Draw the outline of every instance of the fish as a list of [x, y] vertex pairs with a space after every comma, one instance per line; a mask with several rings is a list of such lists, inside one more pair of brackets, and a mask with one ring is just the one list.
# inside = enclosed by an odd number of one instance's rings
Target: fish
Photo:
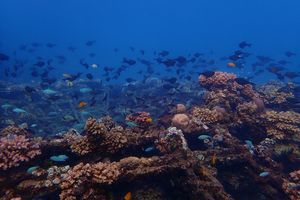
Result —
[[286, 51], [285, 54], [285, 56], [289, 57], [296, 56], [296, 53], [294, 53], [290, 51]]
[[88, 105], [86, 102], [82, 101], [78, 104], [78, 106], [76, 107], [81, 108], [82, 108]]
[[68, 50], [72, 52], [73, 52], [78, 48], [71, 46], [67, 48], [69, 49]]
[[57, 162], [65, 162], [69, 157], [65, 155], [60, 155], [56, 156], [52, 156], [51, 155], [50, 160]]
[[92, 80], [94, 78], [92, 74], [91, 73], [87, 73], [89, 74], [86, 74], [87, 79]]
[[208, 135], [201, 135], [199, 136], [198, 137], [199, 140], [203, 140], [210, 139], [212, 137]]
[[86, 46], [92, 46], [97, 42], [94, 40], [90, 40], [92, 41], [88, 41], [84, 44], [86, 44]]
[[229, 67], [235, 68], [237, 65], [233, 62], [228, 62], [227, 65]]
[[95, 69], [99, 67], [98, 66], [97, 64], [91, 64], [91, 67]]
[[250, 43], [245, 42], [247, 41], [243, 41], [239, 43], [239, 47], [243, 49], [247, 47], [251, 47], [253, 45]]
[[85, 62], [85, 60], [84, 59], [80, 59], [80, 64], [83, 66], [87, 69], [89, 68], [89, 64]]
[[160, 52], [159, 51], [158, 55], [164, 57], [169, 55], [170, 53], [168, 51], [164, 50]]
[[131, 66], [136, 64], [136, 61], [132, 59], [123, 58], [123, 63], [127, 64]]
[[131, 200], [132, 198], [132, 193], [131, 192], [127, 192], [124, 197], [124, 200]]
[[29, 174], [30, 174], [34, 173], [32, 172], [38, 169], [40, 167], [38, 166], [32, 166], [34, 167], [29, 167], [26, 172]]
[[211, 77], [216, 73], [213, 71], [205, 71], [201, 73], [203, 75], [207, 78]]
[[52, 95], [57, 94], [57, 91], [53, 90], [49, 88], [42, 90], [42, 94], [43, 93], [47, 95]]
[[19, 108], [14, 108], [13, 111], [15, 113], [26, 113], [28, 112], [23, 109]]
[[144, 150], [147, 154], [148, 153], [152, 151], [156, 149], [155, 148], [154, 146], [151, 146], [147, 148]]
[[0, 61], [7, 61], [11, 58], [9, 56], [3, 53], [0, 53]]
[[41, 67], [45, 66], [46, 63], [43, 61], [38, 61], [33, 65], [36, 66]]
[[6, 110], [13, 107], [13, 105], [5, 103], [6, 104], [1, 105], [1, 107], [2, 109]]
[[36, 91], [36, 89], [32, 87], [28, 86], [24, 86], [26, 87], [24, 88], [25, 92], [30, 93], [30, 94]]
[[138, 125], [136, 123], [129, 121], [125, 123], [127, 124], [126, 125], [130, 127], [137, 127]]
[[70, 74], [63, 74], [64, 78], [63, 79], [65, 82], [67, 80], [72, 82], [79, 78], [80, 77], [82, 73], [78, 73], [74, 75]]
[[58, 45], [52, 43], [48, 43], [46, 45], [48, 48], [52, 48]]
[[213, 153], [211, 160], [211, 165], [214, 166], [215, 166], [217, 160], [217, 156], [216, 153]]
[[79, 92], [80, 91], [82, 93], [88, 93], [94, 91], [90, 88], [86, 88], [88, 87], [84, 88], [80, 88]]
[[261, 177], [266, 177], [270, 175], [270, 173], [266, 171], [261, 173], [258, 175]]
[[249, 84], [253, 85], [255, 84], [251, 82], [244, 78], [237, 78], [233, 80], [236, 80], [234, 81], [241, 85], [245, 85]]

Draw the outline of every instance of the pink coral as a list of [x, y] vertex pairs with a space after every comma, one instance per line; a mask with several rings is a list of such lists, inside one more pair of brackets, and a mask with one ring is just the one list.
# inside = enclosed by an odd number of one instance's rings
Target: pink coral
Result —
[[34, 143], [34, 142], [27, 138], [23, 135], [18, 135], [10, 134], [0, 139], [0, 169], [5, 170], [10, 168], [13, 167], [19, 166], [21, 162], [26, 161], [28, 161], [41, 153], [39, 146], [39, 144]]

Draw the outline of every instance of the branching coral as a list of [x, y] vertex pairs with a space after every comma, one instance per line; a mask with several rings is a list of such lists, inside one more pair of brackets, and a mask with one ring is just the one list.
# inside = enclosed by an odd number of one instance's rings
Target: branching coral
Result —
[[285, 138], [286, 137], [292, 137], [292, 136], [300, 133], [299, 124], [300, 126], [300, 114], [295, 112], [290, 111], [284, 112], [271, 111], [267, 111], [267, 112], [261, 115], [262, 120], [266, 127], [267, 134], [273, 138], [276, 139], [280, 140]]
[[300, 193], [299, 189], [300, 185], [300, 170], [296, 170], [298, 171], [294, 171], [289, 174], [289, 179], [291, 180], [284, 179], [284, 181], [282, 187], [286, 194], [288, 194], [290, 199], [293, 200], [299, 200], [300, 198]]
[[0, 169], [5, 170], [10, 168], [13, 167], [19, 166], [22, 162], [26, 162], [40, 154], [41, 154], [40, 148], [39, 144], [34, 142], [23, 135], [17, 135], [11, 134], [4, 137], [0, 138]]
[[208, 77], [204, 76], [206, 75], [201, 74], [198, 79], [201, 85], [205, 87], [223, 87], [227, 85], [229, 83], [227, 82], [231, 80], [233, 81], [236, 77], [236, 75], [234, 74], [223, 72], [216, 71], [212, 76]]
[[263, 98], [266, 104], [277, 105], [281, 104], [286, 102], [288, 98], [294, 98], [293, 92], [281, 90], [285, 87], [285, 85], [276, 83], [274, 82], [268, 82], [270, 83], [260, 86], [258, 89], [259, 92]]

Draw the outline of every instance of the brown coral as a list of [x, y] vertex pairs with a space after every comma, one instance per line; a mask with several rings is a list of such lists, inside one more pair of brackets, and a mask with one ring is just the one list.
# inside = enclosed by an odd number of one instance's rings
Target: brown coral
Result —
[[284, 112], [270, 111], [268, 111], [261, 116], [264, 121], [268, 135], [269, 135], [275, 139], [276, 139], [280, 140], [285, 138], [286, 137], [291, 137], [294, 135], [298, 135], [300, 132], [299, 126], [300, 124], [300, 114], [295, 112], [290, 111]]
[[201, 74], [198, 79], [201, 85], [205, 87], [223, 87], [227, 85], [228, 83], [228, 81], [236, 79], [236, 75], [234, 74], [223, 72], [216, 71], [213, 76], [209, 77], [207, 77]]

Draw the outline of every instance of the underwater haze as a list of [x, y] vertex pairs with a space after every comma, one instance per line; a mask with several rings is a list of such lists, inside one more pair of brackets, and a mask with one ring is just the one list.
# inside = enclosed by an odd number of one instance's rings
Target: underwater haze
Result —
[[90, 200], [294, 200], [300, 200], [300, 10], [300, 0], [185, 0], [84, 0], [0, 0], [0, 200], [73, 200], [77, 199]]

